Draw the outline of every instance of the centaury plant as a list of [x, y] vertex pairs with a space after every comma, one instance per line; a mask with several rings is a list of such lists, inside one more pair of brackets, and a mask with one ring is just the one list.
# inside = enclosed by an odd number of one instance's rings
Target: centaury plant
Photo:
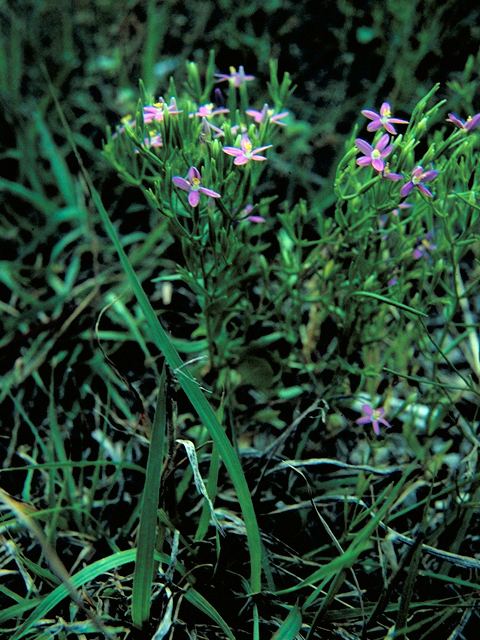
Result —
[[[55, 311], [68, 299], [74, 309], [48, 341], [41, 332], [4, 379], [0, 397], [11, 401], [18, 425], [27, 424], [32, 444], [18, 447], [19, 465], [6, 464], [2, 471], [26, 473], [21, 500], [0, 489], [5, 566], [14, 561], [23, 586], [0, 586], [9, 603], [0, 613], [0, 622], [11, 637], [116, 637], [144, 632], [156, 640], [169, 637], [283, 638], [427, 638], [436, 627], [447, 637], [459, 637], [478, 607], [480, 561], [476, 553], [480, 491], [478, 420], [480, 277], [479, 134], [480, 114], [453, 113], [444, 98], [435, 103], [438, 84], [408, 114], [397, 109], [393, 95], [358, 109], [358, 121], [345, 145], [332, 182], [318, 198], [290, 203], [277, 197], [291, 129], [299, 124], [286, 106], [294, 89], [287, 72], [280, 82], [275, 61], [270, 61], [269, 103], [257, 102], [258, 81], [242, 67], [216, 70], [213, 52], [202, 75], [197, 64], [188, 61], [186, 85], [180, 91], [172, 78], [163, 97], [150, 95], [151, 75], [141, 84], [137, 109], [108, 131], [102, 153], [124, 182], [127, 194], [140, 193], [146, 229], [125, 235], [85, 167], [53, 88], [52, 97], [81, 171], [82, 195], [93, 207], [78, 206], [72, 179], [42, 120], [36, 122], [68, 208], [51, 207], [43, 196], [35, 201], [44, 214], [77, 226], [55, 245], [47, 279], [53, 290]], [[34, 366], [53, 350], [56, 340], [89, 306], [93, 306], [75, 349], [55, 352], [47, 385]], [[21, 400], [31, 372], [37, 394], [48, 399], [41, 429]], [[75, 285], [86, 244], [97, 259], [90, 278]], [[131, 370], [124, 371], [115, 350], [136, 345]], [[39, 301], [21, 286], [19, 296], [44, 321]], [[76, 401], [68, 411], [61, 409], [67, 382], [76, 389]], [[78, 241], [80, 252], [64, 270], [63, 251]], [[20, 529], [40, 544], [36, 555], [20, 540]], [[95, 346], [79, 367], [76, 362], [84, 343]], [[8, 284], [24, 276], [12, 268], [2, 279]], [[82, 447], [74, 447], [75, 427], [82, 428]], [[121, 510], [120, 525], [114, 525], [113, 509]], [[33, 478], [45, 493], [39, 500]], [[71, 559], [74, 542], [83, 549]], [[7, 312], [16, 315], [13, 296]], [[63, 378], [56, 371], [65, 359]]]

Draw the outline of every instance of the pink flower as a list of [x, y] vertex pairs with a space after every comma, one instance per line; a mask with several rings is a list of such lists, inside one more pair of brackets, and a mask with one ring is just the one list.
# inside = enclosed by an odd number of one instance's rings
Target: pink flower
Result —
[[201, 186], [201, 179], [199, 171], [195, 167], [191, 166], [188, 172], [187, 179], [177, 176], [173, 177], [172, 180], [176, 186], [189, 192], [188, 199], [189, 203], [192, 207], [196, 207], [198, 205], [200, 194], [201, 193], [214, 198], [220, 197], [220, 194], [210, 189]]
[[[385, 163], [383, 159], [389, 155], [393, 149], [393, 145], [388, 145], [389, 139], [389, 134], [384, 134], [376, 144], [375, 148], [371, 146], [367, 141], [358, 138], [354, 141], [358, 149], [365, 155], [357, 159], [357, 165], [364, 166], [371, 164], [375, 170], [382, 173], [385, 168]], [[400, 174], [391, 174], [396, 175]]]
[[229, 108], [219, 108], [215, 109], [215, 105], [211, 103], [200, 106], [197, 111], [197, 112], [189, 114], [190, 118], [196, 116], [209, 118], [216, 115], [229, 113]]
[[404, 178], [403, 174], [399, 174], [387, 171], [384, 170], [381, 175], [386, 179], [392, 180], [393, 181], [397, 181]]
[[[162, 121], [164, 117], [164, 105], [166, 104], [162, 97], [159, 102], [152, 105], [147, 105], [143, 107], [143, 115], [144, 123], [148, 123], [154, 120], [158, 121]], [[170, 103], [167, 107], [168, 112], [173, 115], [183, 112], [177, 108], [176, 100], [172, 96]]]
[[412, 204], [406, 202], [402, 202], [404, 203], [399, 204], [398, 208], [393, 209], [392, 212], [393, 215], [398, 216], [400, 212], [400, 210], [407, 209], [413, 206]]
[[[146, 149], [153, 147], [159, 147], [163, 146], [163, 144], [160, 133], [152, 133], [149, 137], [145, 137], [144, 140], [144, 145]], [[135, 149], [135, 153], [139, 153], [138, 149]]]
[[370, 406], [366, 404], [362, 404], [362, 410], [365, 415], [355, 421], [358, 424], [364, 424], [371, 423], [376, 434], [380, 436], [380, 430], [379, 423], [383, 424], [390, 429], [391, 426], [383, 416], [385, 413], [385, 409], [382, 408], [374, 409]]
[[397, 132], [391, 123], [404, 124], [408, 124], [408, 121], [391, 117], [391, 108], [389, 102], [384, 102], [380, 109], [380, 114], [369, 110], [361, 110], [363, 115], [372, 120], [372, 122], [368, 124], [367, 129], [369, 131], [375, 131], [383, 126], [389, 134], [396, 135]]
[[219, 79], [215, 82], [229, 81], [234, 87], [238, 87], [244, 84], [248, 81], [254, 80], [254, 76], [245, 74], [243, 66], [240, 66], [238, 73], [235, 68], [236, 67], [230, 66], [230, 75], [224, 74], [213, 74]]
[[286, 126], [286, 122], [281, 122], [281, 118], [286, 117], [290, 112], [286, 111], [276, 114], [274, 113], [274, 109], [269, 109], [267, 104], [265, 104], [261, 111], [250, 109], [246, 109], [246, 114], [254, 118], [255, 122], [258, 124], [265, 122], [269, 118], [271, 122], [274, 122], [282, 126]]
[[451, 122], [458, 128], [466, 131], [470, 131], [477, 127], [480, 123], [480, 113], [473, 116], [469, 116], [466, 121], [465, 121], [460, 118], [453, 112], [448, 114], [447, 122]]
[[[145, 105], [142, 110], [143, 112], [143, 119], [145, 124], [149, 124], [153, 121], [161, 122], [164, 117], [164, 108], [165, 102], [162, 97], [158, 103], [151, 105]], [[117, 133], [123, 133], [126, 125], [132, 128], [135, 126], [135, 118], [129, 115], [122, 118], [122, 124]], [[178, 110], [175, 98], [172, 96], [170, 103], [167, 107], [168, 112], [173, 115], [181, 113], [183, 110]], [[116, 133], [112, 135], [115, 137]]]
[[415, 259], [419, 259], [425, 256], [429, 261], [429, 256], [428, 251], [437, 249], [437, 245], [431, 244], [430, 240], [434, 234], [432, 232], [428, 232], [425, 236], [417, 245], [414, 250], [413, 255]]
[[223, 147], [223, 151], [229, 155], [235, 156], [234, 164], [239, 165], [247, 164], [250, 160], [261, 161], [265, 161], [266, 158], [257, 154], [271, 147], [273, 145], [268, 145], [252, 149], [253, 146], [250, 140], [246, 134], [244, 134], [241, 139], [241, 149], [234, 147], [228, 147], [230, 146]]
[[243, 211], [243, 215], [240, 216], [239, 220], [247, 220], [251, 222], [257, 223], [261, 223], [266, 221], [263, 217], [254, 215], [253, 216], [249, 215], [250, 211], [254, 208], [252, 204], [248, 204], [244, 209]]
[[438, 176], [439, 171], [430, 170], [425, 172], [421, 166], [415, 166], [411, 173], [411, 179], [402, 188], [400, 192], [401, 197], [407, 196], [416, 187], [422, 191], [427, 197], [433, 197], [432, 193], [422, 182], [429, 182]]

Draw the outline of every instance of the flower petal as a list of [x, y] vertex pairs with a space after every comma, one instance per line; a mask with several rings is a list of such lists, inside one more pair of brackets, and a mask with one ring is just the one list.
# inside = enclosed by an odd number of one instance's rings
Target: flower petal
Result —
[[270, 145], [263, 146], [252, 150], [252, 153], [257, 153], [265, 150], [273, 146], [274, 145], [268, 144]]
[[379, 140], [375, 146], [376, 149], [380, 151], [384, 150], [388, 143], [390, 139], [390, 137], [388, 134], [384, 134]]
[[192, 207], [196, 207], [198, 205], [199, 199], [199, 191], [195, 190], [194, 191], [190, 191], [188, 198], [189, 203]]
[[191, 186], [184, 178], [177, 176], [176, 176], [172, 178], [172, 180], [176, 186], [182, 189], [189, 191], [191, 190]]
[[377, 158], [373, 158], [372, 160], [372, 164], [373, 168], [379, 172], [381, 172], [384, 170], [385, 166], [385, 162], [381, 159]]
[[414, 187], [414, 185], [412, 181], [409, 181], [403, 186], [400, 192], [400, 196], [403, 197], [408, 196], [406, 195], [410, 194]]
[[361, 113], [366, 117], [370, 119], [375, 120], [377, 119], [380, 120], [380, 118], [379, 114], [373, 111], [369, 110], [362, 110]]
[[355, 140], [355, 144], [360, 151], [367, 155], [371, 155], [373, 148], [369, 143], [362, 139], [358, 138]]
[[425, 195], [429, 197], [433, 197], [433, 193], [424, 185], [422, 183], [418, 183], [417, 186]]
[[384, 128], [391, 134], [396, 136], [397, 132], [395, 128], [393, 127], [391, 123], [392, 119], [388, 119], [384, 124]]
[[193, 166], [191, 166], [188, 172], [188, 181], [192, 184], [193, 184], [195, 180], [200, 181], [201, 181], [201, 177], [199, 171]]
[[234, 156], [238, 156], [243, 155], [243, 151], [242, 150], [235, 147], [231, 147], [227, 146], [226, 147], [222, 147], [222, 150], [229, 155]]
[[362, 404], [361, 406], [362, 410], [365, 414], [367, 416], [371, 418], [373, 415], [374, 411], [372, 407], [370, 405], [366, 404]]
[[388, 102], [384, 102], [381, 106], [380, 111], [380, 115], [383, 116], [387, 114], [387, 113], [391, 113], [391, 107], [389, 103]]
[[468, 131], [472, 130], [472, 129], [477, 127], [480, 123], [480, 113], [479, 113], [475, 115], [470, 119], [466, 121], [465, 128]]
[[382, 158], [384, 158], [386, 157], [392, 152], [394, 145], [388, 145], [381, 153]]
[[465, 122], [460, 118], [453, 112], [452, 112], [447, 115], [449, 116], [446, 121], [449, 122], [453, 123], [454, 125], [460, 129], [462, 129], [466, 128], [465, 126]]
[[404, 178], [403, 174], [399, 174], [391, 172], [389, 172], [383, 175], [384, 178], [394, 181], [396, 181]]
[[371, 156], [362, 156], [356, 160], [357, 165], [362, 166], [366, 166], [372, 163], [372, 159]]
[[439, 172], [439, 171], [432, 170], [424, 173], [423, 173], [422, 177], [422, 181], [425, 182], [431, 181], [432, 180], [438, 176]]
[[221, 197], [220, 194], [210, 189], [203, 187], [199, 187], [198, 192], [199, 190], [199, 192], [211, 197]]
[[373, 121], [367, 125], [367, 130], [371, 132], [376, 131], [382, 126], [382, 123], [380, 119], [376, 119], [378, 120]]

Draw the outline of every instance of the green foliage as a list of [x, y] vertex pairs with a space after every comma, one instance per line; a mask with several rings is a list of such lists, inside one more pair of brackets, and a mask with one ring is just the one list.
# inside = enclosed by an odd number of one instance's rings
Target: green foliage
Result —
[[[3, 115], [0, 190], [2, 351], [0, 468], [2, 563], [0, 628], [5, 637], [120, 637], [134, 633], [196, 637], [356, 638], [468, 636], [478, 608], [480, 562], [476, 556], [480, 475], [478, 463], [479, 293], [479, 133], [444, 121], [453, 110], [465, 119], [477, 113], [479, 56], [469, 50], [464, 72], [443, 74], [445, 44], [456, 29], [474, 42], [479, 27], [452, 4], [373, 2], [367, 8], [348, 1], [326, 4], [333, 17], [328, 40], [310, 3], [270, 2], [203, 3], [106, 2], [94, 5], [25, 2], [1, 8], [0, 93]], [[357, 163], [359, 136], [375, 146], [385, 131], [368, 132], [360, 109], [376, 109], [386, 100], [409, 125], [399, 125], [385, 171], [404, 175], [398, 181]], [[200, 171], [201, 186], [221, 195], [202, 194], [195, 208], [173, 177], [187, 178], [192, 165]], [[244, 131], [266, 160], [237, 165], [221, 147], [240, 147]], [[426, 182], [431, 198], [415, 186], [405, 198], [400, 194], [418, 165], [439, 175]], [[194, 115], [214, 97], [220, 87], [229, 111], [206, 117]], [[302, 30], [313, 23], [319, 34], [311, 50]], [[357, 61], [372, 70], [356, 88]], [[273, 110], [257, 121], [246, 110], [261, 110], [266, 101]], [[241, 83], [241, 63], [256, 79]], [[110, 124], [102, 154], [97, 150], [108, 120]], [[284, 128], [273, 120], [286, 106]], [[215, 72], [233, 75], [217, 85]]]

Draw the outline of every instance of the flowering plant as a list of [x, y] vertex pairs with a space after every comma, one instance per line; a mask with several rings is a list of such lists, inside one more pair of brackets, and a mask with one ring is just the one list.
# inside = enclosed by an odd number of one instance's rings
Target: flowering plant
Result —
[[[270, 205], [274, 197], [259, 198], [255, 192], [270, 157], [262, 152], [273, 151], [275, 137], [281, 129], [273, 125], [288, 114], [282, 107], [291, 91], [289, 76], [285, 74], [282, 84], [278, 82], [275, 63], [271, 67], [271, 97], [276, 108], [257, 112], [266, 116], [249, 122], [240, 113], [258, 113], [253, 109], [237, 110], [237, 99], [248, 105], [247, 83], [255, 81], [241, 66], [238, 73], [232, 68], [230, 75], [214, 74], [212, 56], [203, 88], [196, 65], [187, 63], [189, 94], [180, 96], [171, 82], [169, 99], [152, 100], [141, 85], [142, 98], [134, 118], [126, 118], [105, 147], [105, 154], [125, 180], [141, 188], [152, 208], [167, 222], [169, 231], [181, 245], [183, 260], [174, 272], [155, 278], [154, 282], [172, 282], [178, 278], [193, 291], [201, 308], [200, 320], [194, 337], [207, 346], [208, 364], [203, 369], [215, 371], [219, 384], [225, 385], [229, 362], [236, 360], [240, 365], [248, 351], [245, 320], [258, 314], [253, 304], [247, 302], [251, 285], [264, 269], [262, 252], [267, 245], [255, 240], [268, 223]], [[208, 101], [215, 83], [229, 79], [228, 96], [224, 97], [219, 88], [214, 91], [214, 103]]]

